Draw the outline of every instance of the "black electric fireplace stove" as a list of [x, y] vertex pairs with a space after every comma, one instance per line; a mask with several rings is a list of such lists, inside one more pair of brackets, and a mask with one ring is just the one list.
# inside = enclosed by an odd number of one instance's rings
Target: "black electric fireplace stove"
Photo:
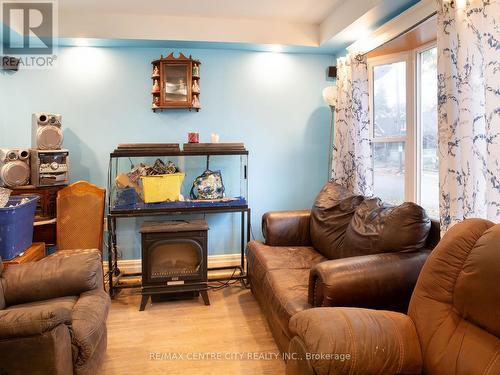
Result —
[[208, 226], [206, 220], [144, 222], [140, 230], [142, 237], [142, 297], [140, 311], [144, 310], [150, 296], [157, 297], [164, 295], [171, 296], [180, 296], [188, 294], [197, 295], [201, 294], [205, 305], [209, 305], [207, 279], [207, 238]]

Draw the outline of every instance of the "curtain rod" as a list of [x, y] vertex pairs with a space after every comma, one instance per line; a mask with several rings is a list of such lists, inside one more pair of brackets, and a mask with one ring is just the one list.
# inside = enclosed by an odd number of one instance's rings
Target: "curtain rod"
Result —
[[357, 54], [356, 57], [357, 59], [361, 59], [368, 54], [373, 51], [391, 42], [405, 34], [411, 31], [425, 22], [436, 15], [438, 11], [436, 11], [431, 14], [416, 23], [387, 41], [383, 43], [376, 47], [375, 47], [368, 51], [361, 54]]

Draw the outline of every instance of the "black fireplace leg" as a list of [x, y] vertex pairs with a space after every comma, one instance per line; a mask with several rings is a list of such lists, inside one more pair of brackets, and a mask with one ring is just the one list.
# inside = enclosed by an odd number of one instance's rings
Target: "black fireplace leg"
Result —
[[200, 293], [203, 299], [205, 305], [210, 305], [210, 303], [207, 291], [206, 290], [204, 291], [200, 291]]
[[141, 303], [140, 306], [140, 310], [138, 311], [144, 311], [146, 306], [149, 299], [149, 295], [142, 295]]

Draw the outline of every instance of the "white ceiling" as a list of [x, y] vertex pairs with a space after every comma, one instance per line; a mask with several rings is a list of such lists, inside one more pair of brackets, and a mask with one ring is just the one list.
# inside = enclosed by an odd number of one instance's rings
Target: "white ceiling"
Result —
[[140, 14], [186, 17], [240, 18], [247, 19], [277, 20], [291, 22], [315, 24], [319, 24], [333, 12], [336, 7], [349, 0], [144, 0], [140, 1], [134, 0], [59, 0], [59, 11], [66, 12]]
[[277, 45], [301, 48], [319, 48], [328, 53], [344, 50], [346, 46], [372, 31], [381, 20], [387, 21], [388, 17], [396, 14], [419, 2], [432, 2], [436, 0], [104, 0], [59, 0], [59, 37], [71, 40], [83, 39], [165, 41], [207, 42], [262, 45]]

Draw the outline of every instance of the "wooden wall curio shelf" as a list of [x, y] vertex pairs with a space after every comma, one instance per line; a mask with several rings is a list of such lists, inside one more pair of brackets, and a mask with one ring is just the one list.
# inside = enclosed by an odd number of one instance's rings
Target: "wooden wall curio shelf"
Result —
[[170, 109], [186, 109], [199, 111], [201, 108], [199, 96], [200, 96], [200, 61], [193, 59], [190, 55], [188, 59], [181, 52], [177, 58], [172, 53], [165, 57], [161, 54], [161, 58], [152, 62], [153, 70], [151, 77], [152, 81], [152, 89], [151, 93], [153, 98], [152, 105], [152, 110], [155, 112], [159, 110]]

